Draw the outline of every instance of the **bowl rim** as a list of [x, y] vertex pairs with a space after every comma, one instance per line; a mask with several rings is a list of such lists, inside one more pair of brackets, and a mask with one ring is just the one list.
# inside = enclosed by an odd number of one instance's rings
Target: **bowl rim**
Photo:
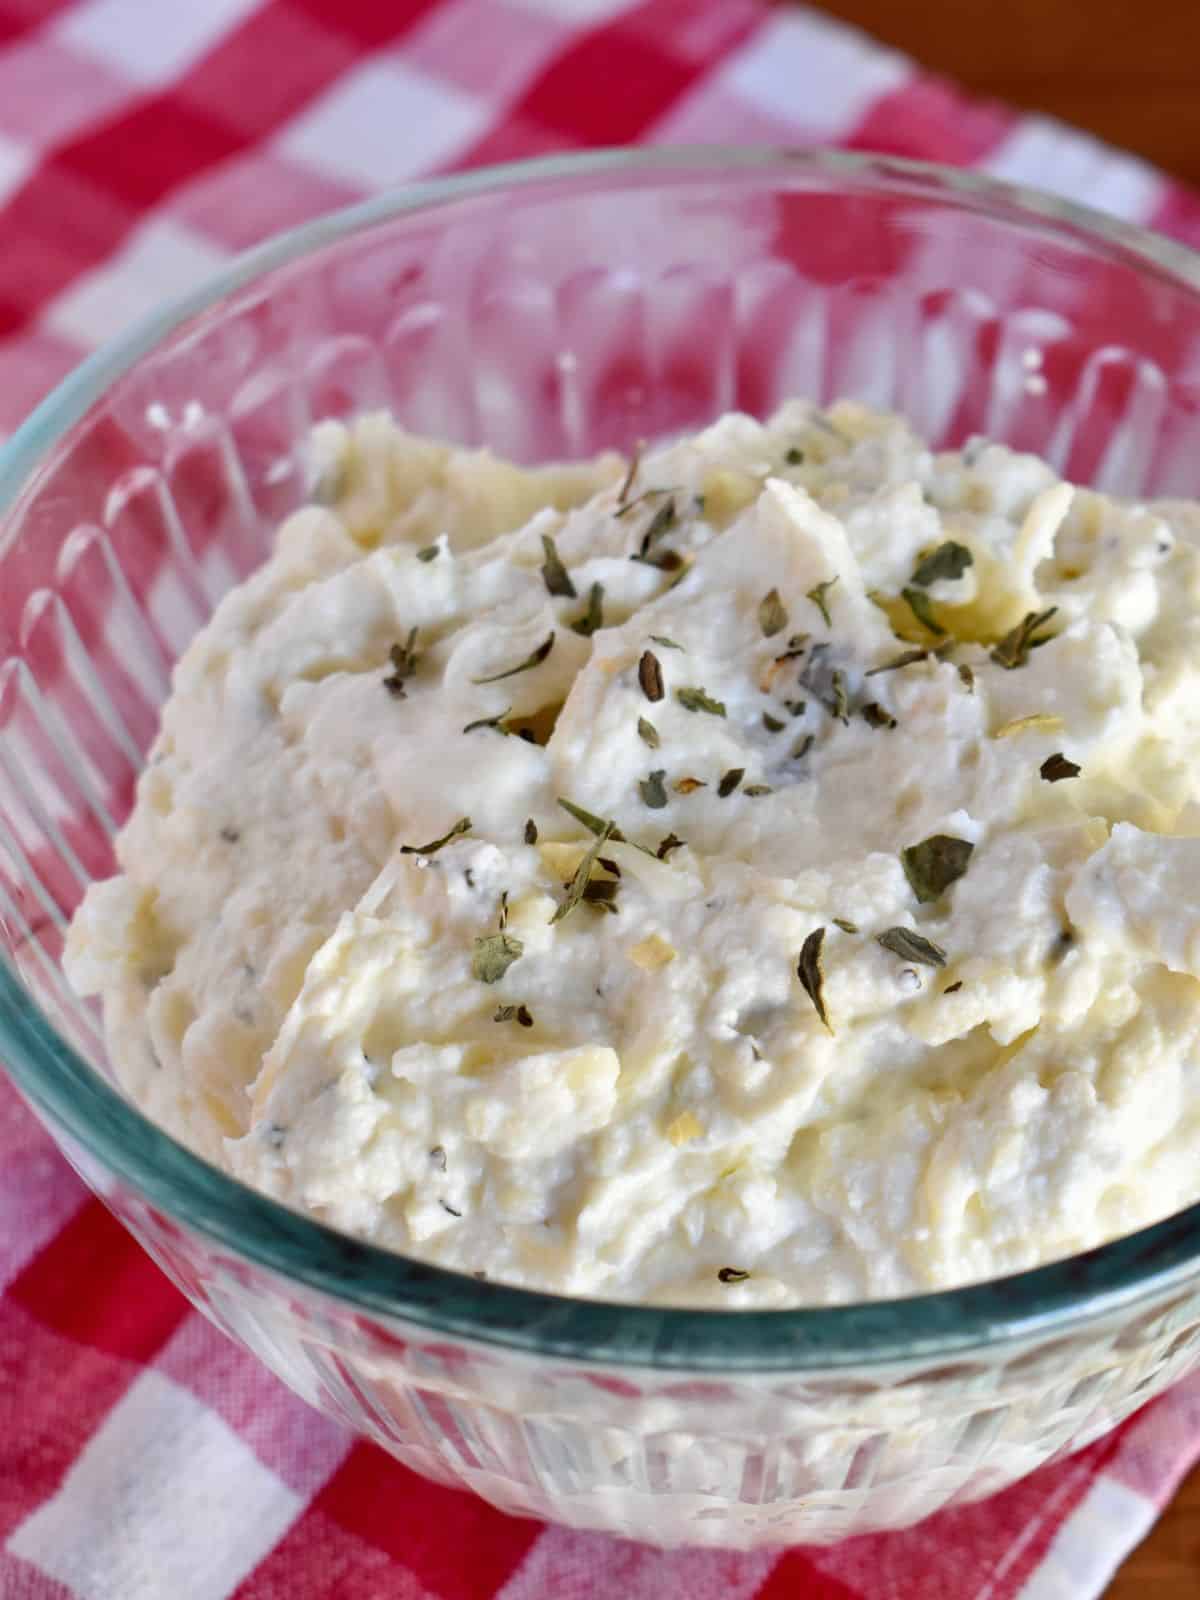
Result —
[[[275, 1274], [283, 1291], [301, 1284], [348, 1310], [433, 1334], [575, 1363], [702, 1373], [805, 1372], [860, 1368], [990, 1352], [1000, 1345], [1066, 1333], [1187, 1285], [1200, 1263], [1200, 1204], [1086, 1253], [988, 1282], [900, 1299], [780, 1310], [726, 1311], [593, 1301], [478, 1280], [350, 1238], [251, 1189], [179, 1144], [121, 1096], [52, 1026], [31, 1000], [7, 951], [0, 960], [0, 1059], [44, 1121], [66, 1134], [67, 1155], [108, 1196], [96, 1164], [172, 1220], [233, 1256]], [[715, 146], [599, 150], [500, 165], [412, 184], [314, 219], [235, 256], [205, 283], [141, 318], [74, 368], [0, 448], [0, 518], [30, 489], [48, 458], [109, 387], [173, 332], [272, 271], [349, 236], [413, 212], [520, 188], [628, 174], [727, 180], [740, 170], [843, 181], [850, 189], [928, 197], [1042, 226], [1119, 254], [1180, 286], [1200, 292], [1200, 255], [1165, 237], [1054, 195], [968, 171], [871, 153]]]

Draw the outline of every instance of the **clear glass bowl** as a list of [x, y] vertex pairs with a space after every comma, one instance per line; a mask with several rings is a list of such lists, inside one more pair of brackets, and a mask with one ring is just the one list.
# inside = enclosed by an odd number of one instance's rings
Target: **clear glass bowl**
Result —
[[0, 453], [0, 911], [8, 960], [0, 966], [0, 1055], [74, 1165], [196, 1304], [308, 1400], [432, 1477], [468, 1486], [503, 1508], [668, 1544], [824, 1541], [909, 1523], [941, 1507], [978, 1498], [1098, 1436], [1191, 1367], [1200, 1351], [1200, 1206], [1088, 1255], [990, 1284], [903, 1301], [790, 1312], [717, 1313], [580, 1302], [484, 1283], [375, 1251], [252, 1193], [161, 1134], [116, 1090], [93, 1013], [73, 999], [60, 972], [62, 930], [89, 879], [112, 871], [111, 836], [126, 812], [174, 660], [224, 590], [264, 557], [275, 525], [300, 495], [299, 449], [313, 419], [386, 404], [410, 427], [529, 460], [581, 454], [703, 424], [734, 405], [762, 415], [792, 393], [900, 407], [940, 445], [980, 432], [1044, 454], [1071, 477], [1132, 496], [1200, 494], [1200, 259], [1178, 246], [1046, 198], [948, 171], [845, 155], [689, 151], [584, 155], [416, 186], [270, 242], [187, 300], [157, 313], [75, 372]]

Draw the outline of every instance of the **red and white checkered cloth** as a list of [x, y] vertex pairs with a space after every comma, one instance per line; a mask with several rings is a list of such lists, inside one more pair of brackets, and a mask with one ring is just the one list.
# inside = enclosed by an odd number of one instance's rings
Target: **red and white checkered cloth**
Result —
[[[6, 431], [92, 346], [267, 234], [416, 174], [590, 145], [642, 141], [835, 143], [969, 165], [1064, 192], [1200, 244], [1200, 199], [1141, 164], [1049, 121], [970, 101], [897, 56], [803, 8], [768, 10], [752, 0], [0, 0], [0, 431]], [[670, 1554], [508, 1518], [466, 1495], [427, 1483], [310, 1411], [195, 1313], [69, 1171], [9, 1088], [0, 1091], [0, 1595], [15, 1600], [529, 1600], [689, 1596], [693, 1600], [1090, 1600], [1200, 1455], [1200, 1378], [1161, 1398], [1109, 1438], [982, 1505], [944, 1513], [910, 1532], [778, 1555]]]

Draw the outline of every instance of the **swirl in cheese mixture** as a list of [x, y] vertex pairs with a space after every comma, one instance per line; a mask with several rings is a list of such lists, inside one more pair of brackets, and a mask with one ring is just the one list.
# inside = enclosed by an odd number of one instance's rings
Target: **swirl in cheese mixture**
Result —
[[638, 460], [529, 471], [406, 436], [385, 416], [316, 430], [322, 500], [286, 521], [271, 560], [225, 599], [183, 658], [118, 854], [121, 874], [91, 888], [69, 934], [68, 971], [81, 992], [101, 995], [112, 1056], [130, 1095], [173, 1134], [250, 1184], [347, 1232], [462, 1271], [580, 1296], [727, 1307], [815, 1304], [894, 1296], [990, 1277], [1086, 1249], [1200, 1198], [1200, 559], [1200, 507], [1119, 502], [1063, 483], [1038, 459], [974, 440], [960, 453], [933, 454], [898, 417], [792, 402], [765, 425], [739, 414]]

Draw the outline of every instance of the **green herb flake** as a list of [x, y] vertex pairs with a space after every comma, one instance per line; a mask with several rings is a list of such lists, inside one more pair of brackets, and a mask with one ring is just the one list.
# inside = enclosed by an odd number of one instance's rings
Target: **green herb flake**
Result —
[[765, 796], [775, 792], [771, 786], [763, 784], [754, 784], [743, 787], [742, 793], [746, 796], [753, 798]]
[[538, 829], [534, 819], [528, 818], [525, 823], [523, 836], [525, 844], [531, 846], [536, 845], [538, 838]]
[[788, 624], [788, 614], [777, 588], [772, 588], [762, 599], [758, 607], [758, 617], [759, 625], [764, 637], [770, 638], [783, 631]]
[[937, 968], [944, 967], [947, 959], [946, 952], [932, 942], [908, 928], [893, 927], [876, 936], [880, 945], [903, 960], [927, 965]]
[[685, 709], [693, 713], [703, 712], [724, 718], [726, 714], [725, 704], [709, 696], [703, 688], [692, 686], [676, 689], [676, 698]]
[[858, 925], [847, 919], [837, 918], [832, 918], [834, 925], [849, 935], [856, 935], [860, 931]]
[[605, 822], [590, 848], [582, 859], [567, 888], [566, 898], [559, 905], [550, 920], [551, 925], [563, 920], [582, 900], [590, 879], [593, 868], [603, 846], [613, 835], [613, 823]]
[[822, 950], [826, 929], [822, 926], [812, 931], [804, 941], [797, 963], [797, 974], [802, 986], [812, 1002], [820, 1021], [830, 1033], [834, 1031], [829, 1021], [823, 993], [824, 976], [822, 966]]
[[846, 725], [849, 721], [849, 700], [844, 672], [835, 668], [831, 675], [830, 696], [827, 706], [833, 716]]
[[671, 853], [676, 849], [683, 847], [686, 842], [672, 832], [660, 841], [655, 852], [657, 858], [664, 861], [668, 860]]
[[822, 581], [806, 592], [806, 596], [818, 609], [827, 627], [832, 627], [832, 622], [827, 599], [828, 592], [838, 583], [838, 576]]
[[430, 563], [437, 558], [439, 551], [439, 545], [433, 544], [416, 551], [416, 559], [420, 562], [426, 564]]
[[775, 733], [782, 731], [785, 726], [785, 722], [773, 716], [769, 713], [764, 713], [762, 719], [763, 725], [767, 732]]
[[664, 648], [681, 651], [684, 650], [682, 646], [673, 640], [665, 636], [651, 635], [650, 638], [652, 642]]
[[971, 667], [964, 662], [957, 665], [957, 672], [961, 682], [968, 693], [974, 693], [975, 681], [974, 673]]
[[931, 633], [941, 636], [947, 632], [934, 616], [930, 600], [923, 590], [909, 586], [902, 589], [901, 598], [906, 602], [917, 621]]
[[414, 674], [420, 658], [415, 649], [419, 629], [412, 627], [404, 644], [395, 643], [390, 647], [389, 658], [393, 671], [383, 679], [383, 686], [393, 698], [402, 699], [406, 696], [405, 681]]
[[1041, 778], [1052, 783], [1077, 777], [1081, 770], [1080, 765], [1068, 759], [1060, 752], [1055, 752], [1042, 763], [1039, 770]]
[[749, 1271], [732, 1267], [723, 1267], [718, 1270], [717, 1277], [722, 1284], [736, 1284], [746, 1281], [751, 1275]]
[[644, 449], [644, 441], [639, 441], [635, 447], [629, 461], [627, 472], [618, 492], [617, 501], [618, 506], [625, 506], [633, 486], [639, 469], [642, 453]]
[[428, 844], [418, 847], [407, 845], [401, 846], [401, 853], [430, 857], [452, 840], [471, 831], [472, 823], [470, 817], [463, 817], [458, 820], [446, 834]]
[[553, 596], [576, 598], [577, 591], [566, 569], [558, 555], [553, 537], [543, 533], [541, 540], [545, 559], [540, 571], [547, 590]]
[[901, 862], [906, 877], [918, 901], [923, 904], [935, 901], [965, 873], [974, 848], [971, 842], [952, 836], [937, 834], [901, 851]]
[[558, 797], [557, 804], [595, 836], [603, 835], [615, 842], [625, 842], [623, 834], [611, 823], [564, 798]]
[[472, 974], [477, 980], [487, 984], [494, 984], [504, 977], [510, 966], [522, 956], [524, 947], [521, 940], [506, 932], [475, 938], [472, 965]]
[[735, 768], [727, 770], [719, 781], [717, 792], [719, 797], [727, 797], [735, 792], [741, 783], [744, 776], [745, 769], [739, 768]]
[[869, 677], [899, 669], [924, 661], [928, 658], [929, 652], [922, 648], [916, 648], [903, 652], [887, 661], [867, 671], [864, 676]]
[[801, 760], [807, 755], [815, 742], [815, 735], [808, 734], [801, 737], [791, 751], [789, 759], [794, 760]]
[[527, 1006], [523, 1003], [518, 1005], [502, 1005], [497, 1008], [492, 1020], [496, 1022], [506, 1022], [514, 1020], [522, 1027], [532, 1027], [534, 1019]]
[[649, 748], [656, 749], [660, 747], [661, 741], [657, 729], [647, 719], [639, 717], [637, 725], [637, 731], [640, 738]]
[[651, 703], [656, 703], [664, 699], [665, 691], [661, 664], [653, 653], [647, 650], [643, 652], [638, 664], [638, 681], [644, 695]]
[[538, 666], [548, 658], [554, 646], [556, 634], [552, 631], [547, 637], [526, 659], [514, 666], [497, 673], [471, 679], [472, 684], [481, 685], [504, 680]]
[[804, 454], [803, 450], [797, 447], [790, 447], [785, 454], [785, 464], [794, 466], [802, 464], [804, 460]]
[[963, 985], [963, 981], [959, 980], [945, 987], [942, 992], [943, 995], [951, 995], [962, 989]]
[[597, 879], [593, 878], [584, 887], [581, 900], [595, 909], [608, 914], [616, 914], [618, 909], [615, 901], [621, 885], [618, 881], [611, 879]]
[[897, 725], [897, 719], [876, 702], [868, 702], [860, 708], [862, 717], [871, 728], [894, 729]]
[[582, 615], [570, 623], [571, 630], [584, 637], [590, 637], [604, 626], [602, 610], [604, 590], [600, 583], [593, 583], [590, 588], [587, 608]]
[[670, 497], [664, 500], [654, 513], [644, 533], [635, 559], [643, 561], [651, 561], [654, 547], [676, 525], [677, 515], [674, 498]]
[[1010, 671], [1025, 665], [1031, 651], [1048, 642], [1055, 635], [1038, 633], [1057, 614], [1057, 607], [1051, 607], [1041, 613], [1030, 612], [1007, 634], [996, 645], [991, 652], [991, 660]]
[[911, 581], [916, 585], [927, 587], [938, 581], [955, 581], [961, 578], [966, 570], [974, 564], [974, 557], [966, 546], [951, 540], [944, 542], [920, 561], [913, 573]]
[[505, 720], [511, 713], [512, 707], [510, 706], [497, 715], [477, 719], [464, 726], [462, 730], [464, 734], [483, 728], [492, 728], [504, 733], [508, 732], [504, 726]]
[[665, 786], [665, 769], [656, 769], [650, 773], [648, 777], [639, 781], [638, 786], [643, 803], [651, 809], [663, 809], [668, 803], [668, 797]]

